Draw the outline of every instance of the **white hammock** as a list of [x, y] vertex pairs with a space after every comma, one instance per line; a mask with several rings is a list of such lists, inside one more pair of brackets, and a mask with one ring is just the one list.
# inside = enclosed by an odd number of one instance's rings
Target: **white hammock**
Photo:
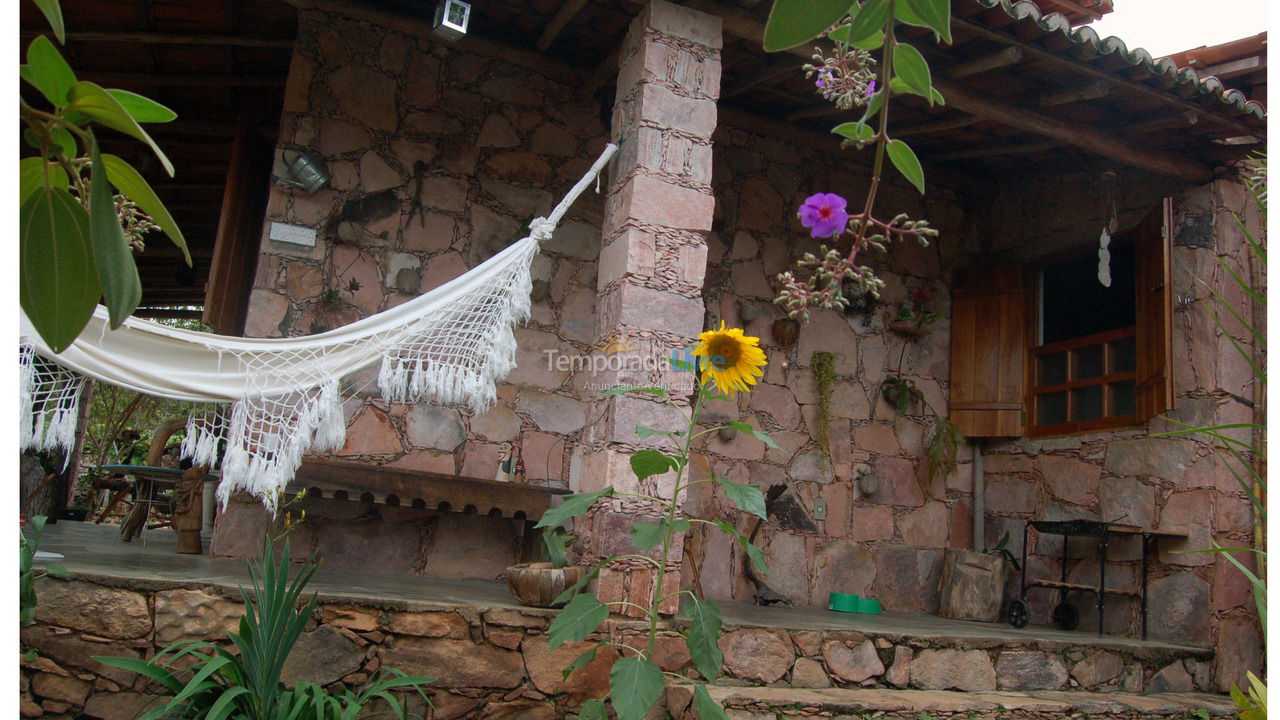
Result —
[[548, 239], [570, 205], [594, 180], [617, 148], [611, 143], [584, 177], [569, 192], [548, 217], [532, 220], [529, 235], [461, 276], [402, 305], [324, 333], [299, 338], [251, 339], [188, 331], [130, 317], [119, 330], [109, 330], [106, 308], [99, 306], [79, 338], [59, 355], [51, 352], [23, 314], [21, 320], [20, 387], [22, 448], [69, 450], [74, 438], [82, 375], [160, 398], [230, 405], [230, 411], [192, 416], [182, 448], [183, 455], [212, 468], [225, 441], [218, 497], [224, 505], [234, 489], [258, 495], [272, 511], [307, 451], [327, 452], [341, 448], [346, 436], [338, 380], [379, 360], [378, 386], [385, 400], [395, 403], [435, 402], [465, 405], [480, 413], [496, 400], [496, 383], [515, 367], [514, 325], [528, 320], [530, 309], [530, 266], [541, 241]]

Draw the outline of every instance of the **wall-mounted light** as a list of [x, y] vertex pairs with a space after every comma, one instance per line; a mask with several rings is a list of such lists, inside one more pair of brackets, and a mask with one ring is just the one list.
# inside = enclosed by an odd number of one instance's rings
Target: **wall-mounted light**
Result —
[[465, 36], [467, 32], [471, 7], [469, 3], [458, 0], [443, 0], [437, 5], [433, 23], [433, 33], [452, 41], [455, 41]]
[[281, 158], [285, 165], [285, 170], [288, 177], [272, 175], [273, 181], [297, 187], [310, 194], [317, 192], [329, 182], [330, 176], [324, 164], [320, 159], [305, 151], [292, 148], [285, 148], [281, 154]]

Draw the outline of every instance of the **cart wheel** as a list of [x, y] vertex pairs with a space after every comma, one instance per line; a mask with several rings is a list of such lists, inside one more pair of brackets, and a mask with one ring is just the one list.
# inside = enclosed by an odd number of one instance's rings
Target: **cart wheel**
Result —
[[1076, 629], [1079, 623], [1079, 611], [1072, 605], [1064, 602], [1058, 604], [1054, 609], [1052, 615], [1052, 620], [1056, 627], [1063, 630], [1068, 631]]
[[1015, 628], [1023, 628], [1029, 623], [1029, 609], [1026, 603], [1021, 600], [1012, 600], [1006, 609], [1005, 618], [1010, 625]]

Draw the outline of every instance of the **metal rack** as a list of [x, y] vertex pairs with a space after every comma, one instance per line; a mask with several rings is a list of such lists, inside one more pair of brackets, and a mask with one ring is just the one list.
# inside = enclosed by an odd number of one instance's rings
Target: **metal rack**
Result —
[[[1160, 538], [1186, 538], [1185, 533], [1142, 528], [1137, 526], [1089, 520], [1072, 520], [1068, 521], [1031, 521], [1023, 528], [1022, 567], [1019, 598], [1012, 601], [1006, 611], [1006, 620], [1014, 627], [1023, 627], [1029, 622], [1030, 614], [1026, 600], [1028, 588], [1046, 588], [1058, 591], [1058, 602], [1053, 611], [1053, 623], [1063, 630], [1072, 630], [1078, 625], [1079, 614], [1075, 607], [1065, 602], [1068, 592], [1086, 592], [1094, 596], [1098, 617], [1098, 634], [1102, 636], [1107, 595], [1138, 597], [1142, 621], [1141, 638], [1146, 640], [1148, 615], [1147, 586], [1150, 557]], [[1107, 588], [1106, 583], [1107, 550], [1113, 537], [1136, 537], [1141, 537], [1142, 557], [1141, 583], [1138, 591]], [[1032, 528], [1039, 534], [1064, 536], [1060, 576], [1058, 580], [1027, 578], [1027, 561], [1029, 533]], [[1067, 582], [1070, 538], [1074, 536], [1097, 537], [1099, 564], [1099, 575], [1097, 585]]]

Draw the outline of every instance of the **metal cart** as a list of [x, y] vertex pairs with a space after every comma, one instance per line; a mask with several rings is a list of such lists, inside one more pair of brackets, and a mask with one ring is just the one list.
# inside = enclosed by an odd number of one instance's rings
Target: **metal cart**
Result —
[[[1079, 613], [1076, 607], [1066, 602], [1068, 592], [1085, 592], [1094, 595], [1098, 617], [1098, 634], [1102, 636], [1107, 595], [1138, 597], [1140, 604], [1142, 623], [1141, 638], [1146, 640], [1148, 611], [1147, 585], [1150, 557], [1160, 538], [1185, 538], [1186, 534], [1171, 531], [1147, 529], [1130, 525], [1088, 520], [1065, 521], [1031, 521], [1024, 528], [1023, 537], [1021, 581], [1019, 598], [1011, 601], [1006, 611], [1005, 620], [1013, 627], [1020, 628], [1028, 625], [1030, 614], [1026, 598], [1028, 588], [1045, 588], [1058, 590], [1058, 602], [1052, 613], [1053, 623], [1062, 630], [1074, 630], [1079, 624]], [[1137, 592], [1106, 587], [1107, 550], [1113, 537], [1136, 537], [1141, 537], [1142, 561], [1140, 588]], [[1064, 536], [1060, 578], [1056, 580], [1027, 578], [1027, 560], [1029, 532], [1032, 528], [1039, 534]], [[1069, 543], [1072, 536], [1096, 537], [1099, 561], [1099, 576], [1097, 585], [1067, 582], [1069, 562]]]

